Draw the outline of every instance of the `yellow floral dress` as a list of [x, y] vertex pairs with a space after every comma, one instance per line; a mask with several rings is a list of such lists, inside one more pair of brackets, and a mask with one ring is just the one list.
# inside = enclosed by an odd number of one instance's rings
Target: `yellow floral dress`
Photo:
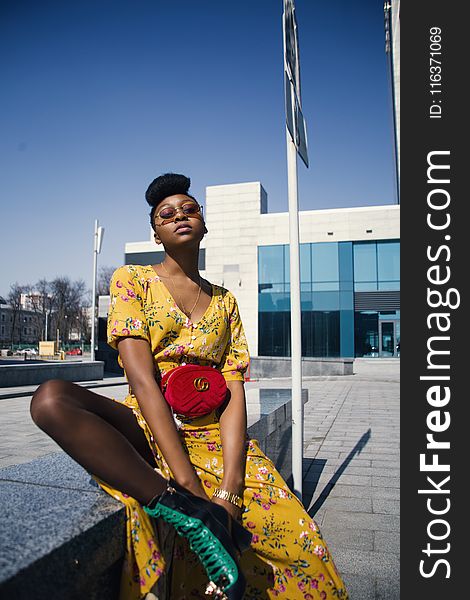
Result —
[[[288, 600], [347, 599], [347, 593], [318, 527], [276, 470], [273, 463], [261, 451], [257, 441], [247, 439], [247, 456], [243, 524], [253, 535], [252, 547], [242, 556], [241, 565], [247, 581], [245, 599], [268, 599], [279, 597]], [[181, 311], [152, 266], [127, 265], [119, 268], [113, 274], [110, 289], [110, 309], [108, 319], [108, 343], [115, 348], [117, 340], [124, 335], [148, 339], [156, 365], [161, 374], [179, 365], [193, 363], [213, 366], [221, 371], [226, 380], [243, 380], [249, 361], [248, 348], [235, 297], [225, 288], [212, 284], [212, 298], [209, 306], [200, 320], [194, 323]], [[99, 480], [100, 485], [110, 494], [125, 504], [127, 519], [127, 549], [121, 581], [120, 600], [136, 600], [157, 589], [160, 578], [166, 579], [166, 594], [173, 600], [203, 598], [207, 579], [199, 562], [183, 538], [175, 537], [171, 542], [171, 569], [168, 568], [168, 539], [161, 535], [137, 501]], [[219, 424], [215, 412], [203, 417], [183, 420], [179, 430], [181, 440], [197, 473], [209, 495], [220, 483], [224, 474]], [[154, 456], [157, 470], [167, 477], [172, 475], [140, 411], [136, 398], [130, 390], [123, 403], [132, 410], [148, 441]]]

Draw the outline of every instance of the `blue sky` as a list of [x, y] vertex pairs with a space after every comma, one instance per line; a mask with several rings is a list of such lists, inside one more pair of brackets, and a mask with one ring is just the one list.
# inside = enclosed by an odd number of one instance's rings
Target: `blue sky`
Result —
[[[106, 228], [100, 265], [118, 266], [123, 263], [124, 243], [150, 238], [144, 189], [155, 176], [166, 171], [183, 172], [192, 178], [192, 193], [204, 201], [205, 186], [260, 180], [268, 194], [269, 212], [287, 211], [287, 184], [282, 49], [282, 0], [259, 0], [249, 3], [210, 0], [66, 1], [3, 0], [0, 9], [0, 72], [3, 90], [0, 99], [0, 193], [2, 228], [0, 295], [6, 295], [12, 282], [26, 283], [62, 275], [84, 279], [91, 288], [93, 228], [95, 217]], [[303, 111], [307, 122], [310, 166], [307, 170], [299, 159], [299, 204], [300, 210], [394, 203], [391, 112], [384, 47], [383, 2], [379, 0], [297, 0]]]

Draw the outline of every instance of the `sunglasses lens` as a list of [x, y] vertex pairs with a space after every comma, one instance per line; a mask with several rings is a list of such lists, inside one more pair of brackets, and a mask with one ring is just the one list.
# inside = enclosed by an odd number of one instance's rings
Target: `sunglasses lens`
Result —
[[172, 218], [176, 213], [175, 209], [171, 208], [172, 207], [168, 207], [163, 209], [162, 210], [158, 216], [163, 219]]
[[183, 205], [179, 208], [167, 207], [163, 208], [158, 214], [158, 217], [164, 220], [168, 219], [172, 219], [177, 214], [178, 210], [181, 210], [183, 214], [188, 215], [194, 215], [200, 212], [200, 208], [198, 204], [192, 202]]
[[199, 211], [199, 207], [197, 204], [191, 203], [192, 204], [187, 204], [183, 205], [182, 209], [185, 215], [192, 215], [198, 213]]

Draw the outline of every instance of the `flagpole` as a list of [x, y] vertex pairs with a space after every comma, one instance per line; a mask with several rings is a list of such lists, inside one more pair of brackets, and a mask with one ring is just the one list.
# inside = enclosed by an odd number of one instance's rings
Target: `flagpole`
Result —
[[290, 275], [291, 355], [291, 381], [292, 393], [291, 397], [292, 419], [292, 461], [293, 491], [302, 502], [303, 464], [303, 423], [302, 376], [301, 317], [300, 260], [299, 223], [297, 177], [297, 152], [308, 169], [308, 158], [306, 129], [301, 107], [299, 54], [294, 0], [283, 0], [284, 8], [283, 17], [284, 69], [286, 122], [289, 222]]
[[91, 336], [91, 351], [90, 360], [93, 361], [95, 360], [95, 343], [96, 321], [96, 300], [97, 266], [98, 244], [98, 220], [95, 220], [94, 231], [93, 263], [92, 293]]
[[104, 232], [104, 227], [100, 227], [98, 220], [95, 220], [94, 235], [93, 260], [92, 298], [91, 319], [91, 351], [90, 360], [95, 361], [96, 327], [96, 299], [97, 277], [97, 258], [101, 250]]

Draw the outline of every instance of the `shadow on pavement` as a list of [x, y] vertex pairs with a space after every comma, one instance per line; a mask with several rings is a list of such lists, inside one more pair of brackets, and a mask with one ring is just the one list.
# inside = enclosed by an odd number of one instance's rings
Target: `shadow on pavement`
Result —
[[[370, 427], [361, 437], [354, 447], [339, 467], [325, 486], [315, 502], [307, 512], [312, 518], [322, 506], [337, 482], [355, 455], [360, 454], [362, 450], [370, 439], [371, 433]], [[304, 497], [304, 506], [308, 506], [315, 493], [317, 485], [319, 481], [327, 460], [323, 459], [311, 459], [309, 466], [305, 465], [307, 470], [312, 470], [317, 474], [313, 482], [314, 488], [311, 493], [309, 501]]]

